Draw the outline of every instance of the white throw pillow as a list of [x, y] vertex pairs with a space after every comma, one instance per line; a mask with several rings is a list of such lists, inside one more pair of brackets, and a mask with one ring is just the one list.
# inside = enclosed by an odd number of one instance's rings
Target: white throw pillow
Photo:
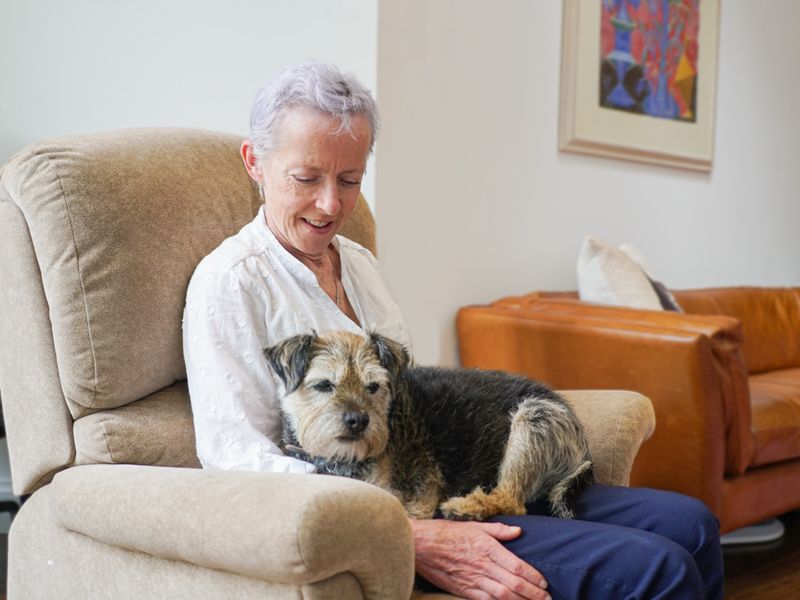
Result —
[[663, 310], [662, 304], [651, 280], [641, 266], [625, 251], [592, 236], [586, 236], [579, 252], [577, 268], [578, 286], [580, 299], [590, 302], [635, 308], [655, 310]]
[[650, 281], [659, 299], [661, 306], [664, 310], [668, 310], [682, 313], [683, 311], [676, 299], [666, 286], [653, 275], [645, 258], [641, 252], [630, 243], [619, 244], [619, 249], [624, 252], [639, 265]]

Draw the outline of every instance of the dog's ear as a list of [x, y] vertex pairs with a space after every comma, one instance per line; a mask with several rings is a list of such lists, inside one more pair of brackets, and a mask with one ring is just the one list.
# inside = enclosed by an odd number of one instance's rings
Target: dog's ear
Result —
[[410, 364], [410, 357], [405, 347], [401, 344], [382, 335], [372, 331], [369, 336], [371, 342], [380, 362], [389, 372], [394, 378]]
[[283, 340], [263, 351], [271, 367], [283, 382], [287, 393], [295, 391], [303, 379], [313, 356], [313, 347], [317, 337], [315, 331], [310, 334], [298, 335]]

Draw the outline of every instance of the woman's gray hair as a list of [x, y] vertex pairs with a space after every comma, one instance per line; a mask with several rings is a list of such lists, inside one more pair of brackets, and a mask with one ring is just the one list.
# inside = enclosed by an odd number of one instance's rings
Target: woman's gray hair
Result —
[[369, 90], [352, 75], [343, 73], [333, 65], [314, 62], [309, 62], [283, 68], [259, 91], [253, 104], [250, 121], [250, 137], [257, 158], [262, 158], [277, 145], [276, 131], [285, 109], [296, 106], [310, 108], [339, 119], [341, 124], [338, 131], [352, 132], [350, 120], [352, 114], [363, 114], [369, 122], [371, 133], [369, 152], [372, 152], [379, 122], [376, 104]]

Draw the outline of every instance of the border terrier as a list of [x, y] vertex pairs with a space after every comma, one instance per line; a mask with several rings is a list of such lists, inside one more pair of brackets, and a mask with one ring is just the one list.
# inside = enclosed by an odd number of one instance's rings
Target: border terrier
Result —
[[553, 516], [572, 519], [574, 495], [593, 480], [592, 462], [582, 427], [569, 405], [557, 394], [539, 382], [497, 371], [413, 367], [404, 346], [374, 332], [364, 336], [338, 330], [320, 335], [300, 335], [288, 338], [265, 350], [266, 358], [284, 386], [281, 402], [283, 433], [280, 448], [288, 455], [313, 463], [319, 472], [355, 478], [377, 485], [398, 497], [412, 518], [442, 516], [448, 519], [481, 521], [495, 515], [525, 514], [525, 503], [544, 498]]

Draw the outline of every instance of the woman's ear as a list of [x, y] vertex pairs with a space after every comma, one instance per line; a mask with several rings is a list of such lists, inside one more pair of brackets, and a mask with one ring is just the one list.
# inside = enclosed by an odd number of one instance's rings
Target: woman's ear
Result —
[[259, 184], [263, 183], [263, 176], [258, 161], [252, 141], [249, 139], [244, 139], [240, 149], [240, 153], [247, 171], [250, 177]]

